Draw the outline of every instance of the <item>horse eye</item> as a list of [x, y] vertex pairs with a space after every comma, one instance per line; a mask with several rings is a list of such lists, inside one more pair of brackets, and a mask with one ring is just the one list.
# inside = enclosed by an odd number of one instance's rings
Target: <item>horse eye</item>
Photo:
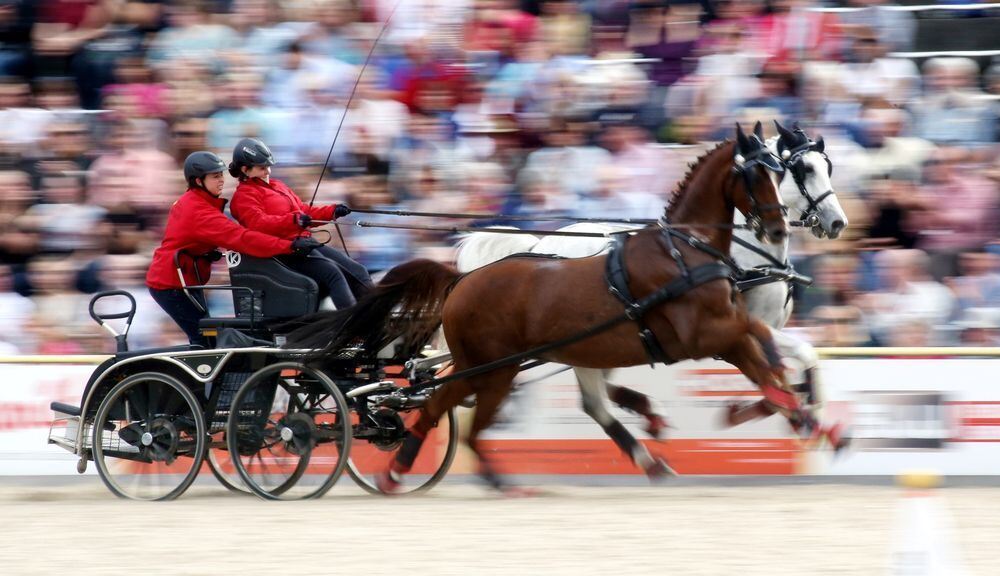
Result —
[[807, 174], [811, 174], [815, 171], [813, 166], [811, 165], [806, 165], [804, 168], [804, 172]]

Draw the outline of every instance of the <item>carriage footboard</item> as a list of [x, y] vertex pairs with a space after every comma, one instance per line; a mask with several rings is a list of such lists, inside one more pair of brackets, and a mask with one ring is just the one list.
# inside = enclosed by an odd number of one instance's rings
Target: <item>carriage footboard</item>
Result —
[[54, 413], [48, 437], [48, 443], [57, 445], [73, 453], [77, 453], [77, 439], [81, 419], [79, 407], [53, 401], [50, 406]]

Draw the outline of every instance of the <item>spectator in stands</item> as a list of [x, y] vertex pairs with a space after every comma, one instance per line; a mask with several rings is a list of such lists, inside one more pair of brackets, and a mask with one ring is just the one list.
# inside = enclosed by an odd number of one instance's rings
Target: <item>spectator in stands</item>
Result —
[[61, 176], [53, 176], [42, 178], [42, 193], [45, 202], [33, 206], [27, 210], [25, 216], [40, 234], [42, 252], [57, 254], [67, 254], [72, 252], [92, 250], [97, 247], [96, 228], [106, 214], [103, 208], [87, 203], [83, 175]]
[[545, 136], [547, 147], [535, 151], [528, 155], [524, 170], [551, 173], [569, 197], [585, 196], [593, 192], [596, 186], [596, 174], [601, 167], [612, 163], [613, 159], [610, 153], [602, 148], [588, 144], [589, 131], [593, 128], [590, 122], [580, 119], [554, 120]]
[[32, 176], [33, 187], [40, 187], [42, 178], [52, 176], [82, 176], [88, 168], [92, 160], [91, 151], [88, 141], [89, 127], [81, 121], [71, 121], [55, 120], [46, 126], [46, 135], [37, 151], [25, 157], [23, 167]]
[[147, 54], [147, 63], [153, 70], [159, 70], [175, 61], [207, 63], [215, 73], [222, 71], [219, 53], [237, 45], [238, 37], [235, 31], [227, 25], [213, 20], [209, 11], [209, 0], [177, 0], [166, 5], [166, 13], [167, 27], [157, 33], [150, 44]]
[[23, 332], [25, 323], [34, 315], [36, 307], [33, 301], [15, 291], [13, 271], [7, 265], [0, 265], [0, 350], [0, 354], [18, 353], [18, 349], [23, 343]]
[[852, 29], [845, 39], [850, 48], [849, 60], [840, 65], [840, 80], [848, 94], [859, 99], [878, 99], [883, 100], [894, 106], [904, 106], [919, 94], [920, 74], [915, 64], [909, 59], [888, 57], [888, 48], [881, 40], [877, 30], [862, 26]]
[[107, 127], [105, 151], [91, 164], [88, 176], [88, 203], [113, 211], [162, 217], [176, 198], [176, 189], [180, 185], [177, 165], [170, 155], [152, 147], [133, 121], [120, 120]]
[[876, 254], [875, 263], [881, 286], [878, 291], [864, 295], [859, 301], [865, 313], [866, 322], [874, 340], [880, 345], [893, 345], [908, 333], [912, 322], [920, 322], [931, 333], [927, 343], [936, 343], [940, 341], [945, 323], [952, 315], [956, 298], [946, 286], [934, 280], [930, 274], [930, 260], [925, 252], [918, 250], [884, 250]]
[[903, 109], [888, 107], [873, 107], [864, 109], [860, 118], [863, 134], [863, 140], [866, 147], [864, 164], [857, 167], [865, 173], [858, 175], [863, 177], [867, 175], [875, 176], [898, 172], [919, 173], [925, 161], [934, 154], [935, 146], [923, 138], [907, 135], [907, 130], [911, 122], [909, 114]]
[[924, 206], [916, 223], [920, 235], [917, 247], [934, 254], [934, 273], [938, 278], [955, 274], [958, 254], [962, 252], [976, 249], [996, 238], [1000, 232], [1000, 196], [996, 182], [980, 176], [974, 164], [969, 163], [968, 153], [960, 149], [939, 149], [925, 162], [923, 184], [920, 191], [920, 200]]
[[867, 237], [873, 241], [868, 244], [873, 246], [911, 248], [917, 244], [919, 237], [920, 212], [926, 208], [918, 193], [917, 183], [919, 179], [919, 174], [903, 169], [897, 169], [892, 172], [872, 177], [865, 192], [867, 204], [871, 212], [870, 225]]
[[924, 83], [924, 95], [914, 102], [911, 108], [915, 121], [915, 134], [936, 143], [959, 145], [984, 144], [993, 140], [997, 133], [995, 108], [978, 87], [979, 68], [973, 60], [967, 58], [940, 57], [927, 60], [923, 65]]
[[892, 9], [894, 3], [887, 0], [847, 0], [847, 6], [855, 9], [839, 12], [838, 16], [844, 29], [848, 30], [856, 26], [864, 26], [872, 28], [878, 32], [881, 43], [887, 46], [890, 51], [910, 51], [916, 35], [916, 20], [911, 12]]

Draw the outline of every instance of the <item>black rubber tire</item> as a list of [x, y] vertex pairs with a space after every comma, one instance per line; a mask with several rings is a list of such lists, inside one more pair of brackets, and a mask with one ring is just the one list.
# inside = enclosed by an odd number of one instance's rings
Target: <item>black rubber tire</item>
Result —
[[288, 370], [295, 370], [316, 380], [323, 393], [333, 400], [338, 414], [343, 415], [335, 425], [335, 431], [339, 431], [341, 440], [338, 448], [338, 461], [318, 488], [304, 494], [290, 494], [289, 492], [307, 471], [312, 450], [300, 460], [292, 474], [280, 485], [271, 489], [263, 488], [248, 472], [242, 458], [238, 457], [233, 458], [233, 464], [247, 488], [256, 495], [269, 500], [295, 500], [319, 498], [333, 486], [347, 467], [351, 443], [351, 426], [348, 403], [336, 385], [323, 373], [296, 362], [282, 362], [265, 367], [251, 375], [237, 392], [232, 401], [230, 417], [227, 426], [227, 441], [230, 454], [240, 455], [239, 437], [239, 423], [237, 419], [242, 412], [241, 407], [249, 394], [260, 384], [264, 384], [271, 378], [280, 377], [281, 372]]
[[[191, 486], [198, 474], [205, 456], [207, 435], [203, 409], [190, 389], [177, 379], [167, 374], [151, 372], [145, 372], [132, 375], [115, 385], [104, 398], [99, 406], [95, 416], [91, 448], [95, 464], [102, 480], [112, 493], [123, 498], [141, 500], [171, 500], [179, 496]], [[108, 420], [112, 408], [118, 399], [131, 389], [137, 388], [143, 381], [156, 383], [176, 391], [187, 406], [188, 411], [195, 424], [195, 429], [192, 435], [195, 445], [190, 466], [177, 485], [164, 494], [153, 497], [146, 497], [130, 493], [118, 482], [105, 459], [105, 438], [113, 442], [111, 435], [120, 433], [116, 424], [110, 431], [102, 424]], [[154, 406], [146, 409], [153, 410], [159, 407]]]
[[[408, 486], [401, 492], [396, 492], [392, 494], [416, 494], [428, 491], [440, 482], [446, 475], [456, 455], [459, 442], [459, 426], [454, 407], [446, 413], [448, 421], [447, 427], [448, 441], [444, 458], [436, 471], [423, 482], [412, 487]], [[384, 494], [375, 485], [370, 478], [358, 472], [353, 461], [349, 459], [347, 469], [349, 475], [357, 485], [372, 494]]]

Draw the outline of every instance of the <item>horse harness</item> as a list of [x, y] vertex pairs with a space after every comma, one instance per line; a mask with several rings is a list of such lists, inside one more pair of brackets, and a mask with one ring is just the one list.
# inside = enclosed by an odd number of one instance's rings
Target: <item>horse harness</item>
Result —
[[[617, 235], [607, 255], [605, 274], [610, 293], [624, 304], [626, 318], [636, 323], [639, 329], [638, 335], [652, 366], [659, 362], [670, 364], [674, 362], [666, 353], [653, 332], [646, 324], [643, 317], [648, 310], [669, 300], [675, 299], [703, 284], [720, 279], [734, 280], [734, 274], [739, 268], [729, 257], [694, 236], [671, 227], [662, 220], [657, 240], [674, 261], [680, 272], [680, 276], [672, 280], [653, 293], [641, 299], [635, 299], [628, 286], [629, 280], [624, 258], [625, 248], [629, 235]], [[675, 237], [715, 257], [717, 261], [689, 268], [675, 244]]]
[[[808, 206], [798, 218], [814, 227], [818, 222], [819, 205], [828, 197], [835, 193], [831, 188], [816, 198], [811, 197], [805, 187], [805, 172], [803, 156], [810, 151], [814, 151], [822, 155], [827, 164], [828, 175], [832, 176], [833, 167], [832, 163], [824, 150], [825, 146], [820, 143], [807, 139], [803, 132], [801, 137], [806, 138], [806, 142], [794, 148], [786, 149], [782, 151], [783, 162], [793, 177], [794, 182], [800, 193], [807, 200]], [[801, 130], [795, 131], [801, 133]]]

